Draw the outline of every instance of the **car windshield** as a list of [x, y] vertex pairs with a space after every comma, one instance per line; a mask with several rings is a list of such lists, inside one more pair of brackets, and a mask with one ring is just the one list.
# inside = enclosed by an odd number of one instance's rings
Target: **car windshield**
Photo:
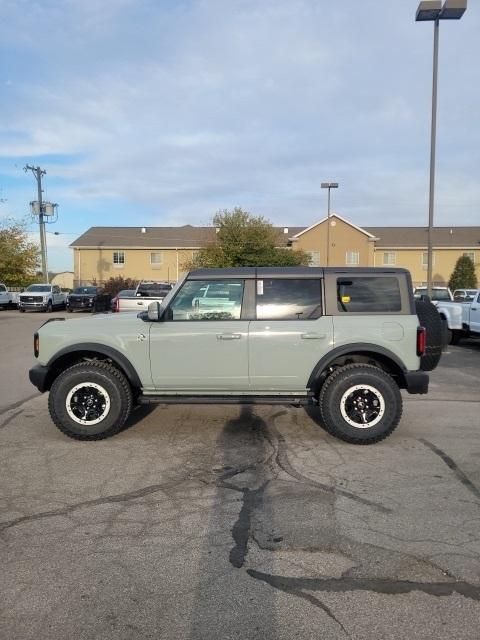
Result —
[[51, 290], [51, 286], [49, 285], [38, 285], [34, 284], [29, 286], [26, 290], [28, 292], [50, 292]]
[[97, 292], [97, 287], [78, 287], [73, 290], [74, 295], [75, 294], [96, 294]]

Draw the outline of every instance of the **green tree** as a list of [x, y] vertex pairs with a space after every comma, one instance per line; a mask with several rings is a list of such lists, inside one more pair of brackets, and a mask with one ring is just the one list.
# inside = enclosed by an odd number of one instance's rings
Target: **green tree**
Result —
[[236, 267], [249, 266], [289, 266], [308, 265], [310, 260], [309, 255], [303, 251], [281, 248], [282, 240], [282, 234], [267, 220], [261, 216], [255, 216], [237, 207], [233, 211], [223, 210], [217, 212], [213, 218], [213, 225], [217, 230], [215, 242], [201, 249], [193, 260], [182, 266], [186, 269]]
[[28, 235], [25, 222], [7, 218], [0, 221], [0, 280], [9, 286], [18, 286], [28, 284], [36, 280], [36, 270], [39, 265], [39, 247], [35, 242], [31, 241]]
[[470, 257], [466, 256], [463, 256], [458, 258], [453, 272], [449, 280], [448, 285], [453, 292], [456, 289], [470, 288], [472, 289], [477, 288], [477, 278], [475, 272], [475, 267]]

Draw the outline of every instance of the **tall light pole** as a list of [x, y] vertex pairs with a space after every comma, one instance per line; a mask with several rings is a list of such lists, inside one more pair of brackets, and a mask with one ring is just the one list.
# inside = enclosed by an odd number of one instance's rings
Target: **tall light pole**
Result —
[[338, 188], [338, 183], [330, 182], [321, 183], [321, 188], [328, 189], [328, 193], [327, 216], [327, 247], [326, 262], [326, 266], [329, 266], [330, 258], [330, 207], [331, 197], [330, 192], [332, 188]]
[[431, 298], [433, 282], [433, 232], [434, 210], [435, 169], [436, 135], [437, 95], [438, 63], [439, 23], [440, 19], [461, 19], [467, 7], [467, 0], [447, 0], [442, 4], [442, 0], [424, 0], [419, 3], [416, 14], [416, 21], [434, 21], [433, 66], [432, 97], [431, 134], [430, 157], [429, 206], [428, 223], [427, 266], [427, 293]]

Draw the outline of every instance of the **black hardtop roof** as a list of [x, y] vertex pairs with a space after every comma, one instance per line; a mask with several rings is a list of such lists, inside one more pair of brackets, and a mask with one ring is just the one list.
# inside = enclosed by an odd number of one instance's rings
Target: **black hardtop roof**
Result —
[[197, 269], [190, 272], [187, 277], [189, 279], [201, 280], [208, 279], [222, 279], [226, 277], [244, 279], [285, 277], [283, 278], [320, 278], [327, 274], [370, 275], [374, 275], [400, 273], [408, 273], [408, 269], [400, 268], [360, 267], [310, 267], [300, 266], [298, 267], [250, 267], [228, 268], [209, 268]]

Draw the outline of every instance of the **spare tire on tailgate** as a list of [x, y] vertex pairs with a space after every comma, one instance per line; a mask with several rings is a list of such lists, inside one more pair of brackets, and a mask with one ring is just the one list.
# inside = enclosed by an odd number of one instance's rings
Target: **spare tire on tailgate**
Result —
[[420, 360], [420, 368], [424, 371], [432, 371], [438, 364], [441, 357], [443, 342], [443, 328], [441, 318], [435, 305], [428, 301], [420, 300], [415, 301], [417, 315], [420, 321], [420, 325], [426, 329], [426, 348], [425, 353]]

